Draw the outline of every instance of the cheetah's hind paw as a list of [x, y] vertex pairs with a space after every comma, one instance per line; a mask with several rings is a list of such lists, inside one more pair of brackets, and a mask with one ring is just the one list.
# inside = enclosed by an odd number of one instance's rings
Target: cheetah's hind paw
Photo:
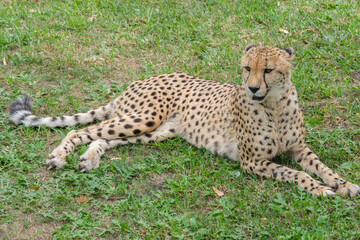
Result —
[[315, 196], [321, 197], [322, 195], [325, 198], [331, 197], [335, 195], [335, 192], [329, 187], [325, 186], [321, 186], [316, 189], [312, 191], [311, 192], [312, 195]]
[[88, 172], [92, 169], [100, 167], [99, 166], [99, 160], [95, 159], [90, 159], [84, 158], [83, 156], [81, 157], [80, 158], [78, 167], [79, 171], [84, 172]]
[[49, 159], [46, 160], [46, 165], [47, 163], [48, 167], [49, 170], [54, 169], [60, 169], [65, 165], [68, 163], [62, 158], [56, 157], [52, 155], [51, 156], [50, 154]]

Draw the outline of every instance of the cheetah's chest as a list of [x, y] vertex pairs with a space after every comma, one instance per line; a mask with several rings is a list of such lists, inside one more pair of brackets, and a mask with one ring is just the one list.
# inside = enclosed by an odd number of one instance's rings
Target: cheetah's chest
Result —
[[294, 117], [289, 117], [288, 115], [289, 109], [284, 109], [280, 113], [265, 111], [263, 111], [264, 114], [260, 117], [253, 118], [253, 123], [248, 126], [248, 132], [246, 140], [247, 142], [249, 137], [253, 140], [253, 144], [252, 151], [257, 158], [267, 158], [267, 159], [275, 157], [277, 154], [281, 153], [286, 152], [292, 148], [293, 146], [297, 144], [302, 135], [302, 128], [298, 127], [299, 123], [301, 120], [301, 116], [294, 115], [296, 111], [292, 110]]

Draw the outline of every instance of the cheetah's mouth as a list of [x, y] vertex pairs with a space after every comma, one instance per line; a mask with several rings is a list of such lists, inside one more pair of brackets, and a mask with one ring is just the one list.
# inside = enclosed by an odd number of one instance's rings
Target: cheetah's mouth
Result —
[[261, 97], [255, 96], [252, 97], [252, 100], [260, 102], [264, 100], [266, 96], [267, 95], [265, 95]]
[[259, 96], [254, 95], [252, 96], [252, 100], [259, 103], [263, 101], [266, 97], [268, 93], [270, 90], [268, 87], [267, 90], [264, 96], [259, 97]]

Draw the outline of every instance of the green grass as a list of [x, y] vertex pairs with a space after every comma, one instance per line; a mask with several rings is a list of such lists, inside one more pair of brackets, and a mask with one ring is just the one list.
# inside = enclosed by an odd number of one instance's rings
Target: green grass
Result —
[[[293, 185], [280, 183], [270, 179], [261, 179], [243, 172], [237, 163], [211, 154], [203, 149], [197, 149], [181, 139], [146, 145], [128, 145], [108, 151], [103, 158], [99, 168], [85, 174], [77, 171], [77, 160], [87, 147], [82, 145], [68, 159], [69, 165], [59, 171], [48, 171], [44, 163], [45, 158], [71, 129], [28, 128], [10, 123], [6, 110], [9, 104], [20, 95], [28, 94], [32, 97], [35, 113], [42, 116], [71, 114], [105, 104], [120, 94], [130, 82], [157, 74], [178, 71], [184, 71], [200, 77], [240, 84], [240, 61], [243, 48], [249, 43], [266, 44], [281, 47], [292, 46], [296, 51], [293, 72], [293, 81], [297, 88], [306, 123], [308, 145], [329, 166], [349, 181], [360, 184], [360, 82], [350, 75], [360, 70], [360, 4], [357, 0], [315, 1], [231, 1], [141, 1], [137, 0], [57, 1], [17, 1], [3, 0], [0, 7], [0, 239], [211, 239], [360, 239], [360, 200], [337, 197], [329, 199], [313, 198]], [[276, 161], [293, 168], [300, 169], [297, 165], [281, 155]], [[221, 197], [215, 196], [213, 186], [226, 194]], [[89, 197], [87, 202], [77, 203], [77, 197]]]

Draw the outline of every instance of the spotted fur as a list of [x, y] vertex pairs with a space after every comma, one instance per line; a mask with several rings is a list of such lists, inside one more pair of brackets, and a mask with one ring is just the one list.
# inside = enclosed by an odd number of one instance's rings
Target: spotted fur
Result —
[[[26, 97], [17, 100], [10, 105], [10, 118], [14, 123], [29, 126], [40, 126], [61, 127], [94, 122], [98, 120], [107, 119], [95, 125], [69, 132], [58, 147], [50, 154], [46, 162], [50, 169], [63, 167], [66, 163], [66, 156], [79, 144], [91, 143], [89, 148], [80, 158], [79, 167], [80, 171], [88, 171], [99, 166], [100, 159], [106, 150], [121, 144], [139, 142], [161, 141], [178, 135], [198, 147], [203, 147], [214, 153], [239, 162], [243, 169], [262, 177], [271, 177], [282, 182], [293, 182], [313, 195], [324, 196], [334, 195], [334, 192], [352, 197], [360, 196], [360, 187], [344, 180], [320, 161], [316, 155], [305, 144], [305, 134], [302, 114], [298, 104], [297, 92], [291, 80], [291, 68], [290, 61], [294, 56], [294, 51], [291, 47], [283, 50], [274, 47], [250, 45], [245, 48], [241, 63], [243, 81], [241, 85], [236, 85], [201, 79], [184, 73], [174, 73], [161, 75], [130, 84], [123, 94], [107, 105], [94, 110], [69, 116], [57, 117], [39, 117], [32, 114], [30, 98]], [[323, 182], [314, 179], [304, 171], [297, 171], [275, 163], [270, 160], [279, 153], [284, 153], [294, 158], [301, 167], [321, 178]]]

